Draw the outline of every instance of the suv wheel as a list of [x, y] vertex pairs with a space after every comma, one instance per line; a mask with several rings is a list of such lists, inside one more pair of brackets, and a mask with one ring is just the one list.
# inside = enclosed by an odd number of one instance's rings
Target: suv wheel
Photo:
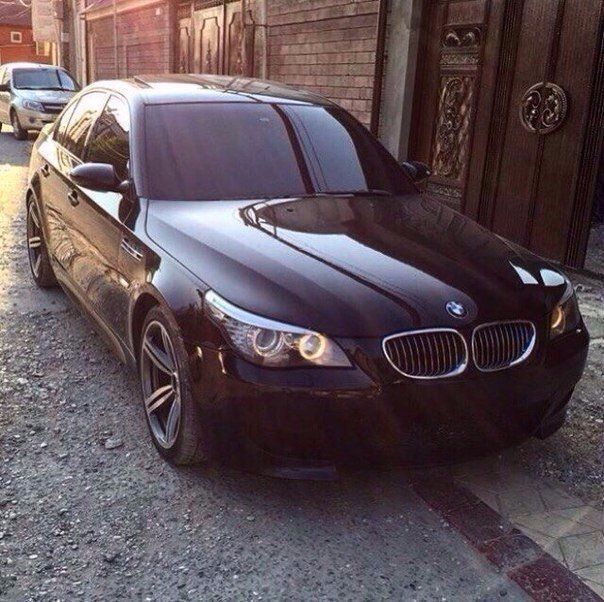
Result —
[[16, 111], [12, 110], [10, 117], [14, 137], [18, 140], [23, 140], [27, 138], [27, 131], [22, 128], [18, 117]]
[[199, 408], [193, 399], [188, 359], [183, 339], [173, 317], [166, 311], [159, 307], [155, 307], [148, 312], [143, 326], [139, 354], [139, 367], [144, 408], [149, 429], [154, 445], [163, 457], [174, 464], [190, 464], [205, 460], [208, 455], [207, 439]]

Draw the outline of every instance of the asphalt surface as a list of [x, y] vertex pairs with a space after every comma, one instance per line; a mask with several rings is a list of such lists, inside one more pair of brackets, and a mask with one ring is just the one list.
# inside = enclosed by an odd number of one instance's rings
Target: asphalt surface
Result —
[[59, 291], [38, 291], [30, 279], [24, 236], [23, 188], [31, 142], [16, 142], [6, 131], [0, 134], [0, 600], [114, 600], [331, 599], [468, 600], [527, 599], [521, 591], [474, 550], [413, 493], [402, 470], [346, 473], [338, 481], [312, 482], [278, 480], [221, 467], [176, 469], [160, 460], [149, 440], [135, 375], [113, 357], [84, 318]]

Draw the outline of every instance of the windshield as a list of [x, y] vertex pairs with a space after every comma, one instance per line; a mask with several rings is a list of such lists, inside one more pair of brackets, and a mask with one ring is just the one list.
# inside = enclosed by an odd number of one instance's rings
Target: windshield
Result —
[[288, 104], [245, 103], [193, 103], [147, 106], [146, 111], [146, 159], [151, 197], [158, 199], [206, 200], [279, 198], [319, 194], [375, 192], [385, 194], [411, 194], [416, 191], [401, 168], [385, 148], [370, 135], [365, 128], [344, 111], [339, 108]]
[[76, 91], [78, 87], [75, 81], [64, 71], [54, 68], [38, 68], [34, 69], [17, 69], [13, 71], [13, 87], [17, 89], [44, 90], [57, 90]]

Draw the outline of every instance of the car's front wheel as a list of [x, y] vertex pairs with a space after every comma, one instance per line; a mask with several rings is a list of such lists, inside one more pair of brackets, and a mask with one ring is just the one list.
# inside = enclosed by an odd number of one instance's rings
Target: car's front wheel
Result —
[[206, 460], [208, 456], [208, 441], [198, 407], [193, 398], [191, 387], [191, 377], [185, 345], [175, 320], [168, 312], [159, 307], [154, 307], [147, 315], [143, 326], [139, 354], [139, 366], [144, 408], [148, 425], [154, 444], [163, 457], [176, 464], [189, 464]]
[[10, 116], [11, 121], [11, 125], [13, 129], [13, 133], [14, 137], [18, 140], [23, 140], [27, 138], [27, 130], [23, 129], [19, 120], [17, 113], [13, 109]]
[[34, 198], [30, 197], [27, 204], [26, 229], [29, 264], [34, 281], [40, 288], [47, 288], [56, 286], [57, 282], [50, 261], [46, 244], [40, 215]]

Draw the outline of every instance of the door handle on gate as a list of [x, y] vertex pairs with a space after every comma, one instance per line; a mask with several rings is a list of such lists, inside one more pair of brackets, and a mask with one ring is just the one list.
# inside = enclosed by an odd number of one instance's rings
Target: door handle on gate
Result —
[[44, 164], [40, 169], [41, 172], [44, 177], [48, 177], [50, 173], [50, 169], [48, 164]]
[[77, 192], [73, 189], [68, 195], [68, 199], [70, 204], [74, 207], [78, 205], [80, 201], [79, 200]]

